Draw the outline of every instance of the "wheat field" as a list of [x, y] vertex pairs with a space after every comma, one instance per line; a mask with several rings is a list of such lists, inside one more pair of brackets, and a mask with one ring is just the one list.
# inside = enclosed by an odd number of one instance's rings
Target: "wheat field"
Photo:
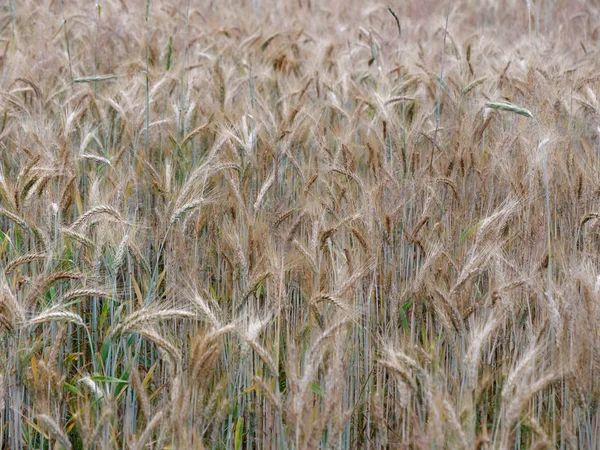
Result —
[[344, 1], [288, 0], [156, 1], [6, 0], [0, 7], [0, 446], [4, 449], [600, 449], [600, 5], [597, 1], [559, 0]]

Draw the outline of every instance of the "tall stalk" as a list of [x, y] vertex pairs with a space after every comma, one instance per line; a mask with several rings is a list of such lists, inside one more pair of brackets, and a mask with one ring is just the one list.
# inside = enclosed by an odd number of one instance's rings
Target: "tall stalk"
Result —
[[146, 45], [146, 59], [145, 82], [145, 150], [146, 158], [149, 158], [149, 125], [150, 117], [149, 94], [149, 65], [150, 43], [150, 0], [146, 0], [145, 18], [146, 38], [145, 37]]
[[436, 125], [434, 133], [431, 157], [429, 167], [430, 165], [430, 171], [433, 167], [433, 161], [437, 143], [437, 136], [440, 124], [441, 116], [441, 107], [443, 91], [444, 63], [445, 52], [447, 36], [447, 31], [449, 22], [450, 8], [450, 0], [447, 0], [447, 7], [445, 23], [444, 34], [442, 50], [440, 60], [440, 71], [438, 89], [438, 95], [436, 113]]

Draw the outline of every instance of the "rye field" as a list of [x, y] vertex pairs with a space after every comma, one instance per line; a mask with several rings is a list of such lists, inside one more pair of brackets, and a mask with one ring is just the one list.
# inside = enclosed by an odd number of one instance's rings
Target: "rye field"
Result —
[[589, 0], [431, 0], [386, 2], [351, 0], [98, 0], [5, 0], [0, 7], [0, 449], [113, 449], [376, 449], [600, 449], [600, 3]]

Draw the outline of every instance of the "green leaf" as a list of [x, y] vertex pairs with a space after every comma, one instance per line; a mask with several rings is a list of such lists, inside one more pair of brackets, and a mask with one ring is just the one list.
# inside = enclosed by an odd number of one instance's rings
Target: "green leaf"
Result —
[[94, 376], [91, 376], [90, 379], [97, 382], [119, 383], [124, 383], [122, 382], [129, 383], [127, 382], [129, 381], [114, 377], [107, 376], [98, 375]]
[[113, 74], [109, 74], [105, 75], [100, 75], [85, 77], [75, 78], [72, 82], [79, 83], [83, 83], [94, 82], [110, 80], [116, 78], [117, 76]]
[[83, 394], [78, 388], [73, 385], [66, 382], [64, 382], [63, 385], [64, 388], [74, 394], [78, 396], [83, 396]]
[[412, 304], [412, 300], [409, 299], [401, 308], [399, 312], [400, 316], [401, 324], [405, 332], [409, 332], [409, 326], [406, 314], [406, 312], [410, 307]]
[[101, 348], [101, 356], [103, 364], [105, 365], [110, 351], [111, 346], [111, 342], [110, 338], [106, 338], [103, 343], [103, 344]]
[[240, 450], [241, 448], [243, 436], [244, 423], [244, 419], [243, 416], [240, 416], [237, 421], [235, 431], [235, 439], [234, 446], [235, 450]]
[[109, 308], [110, 306], [109, 302], [105, 301], [103, 304], [99, 320], [99, 329], [103, 329], [105, 323], [108, 316], [110, 312]]
[[66, 22], [65, 19], [62, 19], [59, 27], [55, 34], [51, 39], [51, 40], [55, 39], [57, 35], [58, 35], [64, 26]]
[[115, 397], [119, 397], [125, 390], [129, 384], [130, 382], [130, 374], [127, 370], [121, 374], [121, 382], [116, 385], [115, 388]]
[[320, 386], [316, 382], [312, 382], [310, 386], [311, 390], [318, 395], [323, 398], [324, 396], [323, 392]]
[[129, 373], [125, 371], [122, 375], [122, 378], [118, 378], [114, 377], [98, 375], [89, 377], [91, 380], [97, 382], [101, 382], [114, 383], [115, 385], [113, 395], [117, 398], [123, 390], [128, 386], [129, 382]]
[[172, 36], [169, 37], [167, 52], [166, 59], [166, 70], [169, 71], [172, 61]]
[[495, 109], [511, 112], [521, 115], [526, 117], [533, 118], [533, 114], [528, 110], [508, 102], [486, 102], [486, 106], [490, 108]]
[[460, 236], [459, 239], [459, 243], [463, 242], [466, 238], [468, 238], [478, 231], [480, 227], [482, 222], [480, 221], [475, 221], [477, 222], [473, 225], [468, 227], [462, 231]]

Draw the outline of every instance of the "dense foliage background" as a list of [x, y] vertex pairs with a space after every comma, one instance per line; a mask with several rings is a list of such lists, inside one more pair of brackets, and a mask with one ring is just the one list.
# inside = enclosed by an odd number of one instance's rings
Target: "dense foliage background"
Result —
[[599, 449], [600, 436], [600, 389], [599, 162], [600, 140], [599, 4], [591, 1], [541, 0], [379, 2], [347, 1], [99, 1], [7, 1], [0, 9], [0, 443], [1, 449], [226, 448], [242, 449], [405, 448]]

